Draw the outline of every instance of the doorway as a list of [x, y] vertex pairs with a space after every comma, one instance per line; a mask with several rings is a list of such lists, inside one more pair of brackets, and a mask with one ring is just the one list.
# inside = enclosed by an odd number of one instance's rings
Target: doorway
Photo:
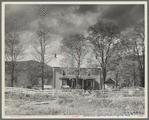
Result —
[[72, 88], [75, 88], [75, 80], [72, 80]]

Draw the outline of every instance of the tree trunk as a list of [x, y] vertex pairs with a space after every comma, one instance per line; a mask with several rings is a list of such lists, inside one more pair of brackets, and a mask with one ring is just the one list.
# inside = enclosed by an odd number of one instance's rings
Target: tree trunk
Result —
[[42, 76], [42, 90], [44, 90], [44, 76]]
[[144, 75], [144, 71], [140, 66], [140, 76], [141, 82], [140, 80], [141, 86], [142, 87], [146, 86], [145, 85]]
[[145, 87], [145, 83], [144, 74], [144, 70], [142, 70], [141, 73], [141, 86], [144, 87]]
[[116, 89], [118, 85], [117, 80], [116, 79]]
[[42, 90], [44, 90], [44, 62], [42, 62]]
[[144, 73], [145, 69], [145, 62], [144, 49], [143, 52], [143, 63], [142, 76], [142, 87], [145, 87], [145, 76], [144, 78], [145, 75], [145, 71]]
[[145, 76], [144, 78], [145, 74], [144, 72], [145, 70], [145, 52], [144, 54], [145, 50], [144, 46], [145, 48], [144, 43], [144, 37], [142, 43], [143, 44], [142, 49], [143, 61], [142, 65], [143, 63], [142, 68], [142, 78], [141, 76], [142, 83], [142, 87], [145, 87], [145, 78], [144, 80]]
[[80, 69], [80, 59], [78, 62], [77, 74], [76, 79], [76, 87], [78, 90], [79, 86], [79, 81]]
[[105, 86], [106, 74], [106, 68], [104, 66], [103, 71], [103, 79], [104, 89], [105, 91]]
[[102, 91], [102, 85], [103, 81], [101, 77], [102, 71], [101, 73], [101, 68], [100, 71], [100, 86]]
[[116, 89], [118, 85], [118, 75], [119, 71], [117, 71], [116, 74]]
[[76, 90], [78, 87], [78, 74], [76, 77]]
[[135, 69], [133, 74], [134, 74], [133, 84], [133, 88], [135, 85], [136, 78]]
[[76, 87], [78, 90], [79, 86], [79, 80], [80, 68], [78, 68], [78, 72], [76, 78]]
[[12, 61], [12, 66], [11, 70], [12, 68], [11, 77], [11, 87], [13, 87], [14, 75], [14, 63]]
[[42, 70], [42, 90], [44, 90], [44, 76], [43, 67]]

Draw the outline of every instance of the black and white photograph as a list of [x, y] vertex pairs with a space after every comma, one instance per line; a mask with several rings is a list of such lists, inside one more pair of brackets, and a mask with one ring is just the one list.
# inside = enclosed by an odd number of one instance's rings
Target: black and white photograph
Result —
[[37, 2], [34, 1], [30, 2], [2, 2], [2, 82], [2, 117], [7, 118], [75, 118], [73, 119], [84, 118], [147, 118], [148, 114], [148, 97], [147, 90], [148, 86], [147, 75], [147, 46], [147, 2], [132, 1], [110, 2], [111, 1], [103, 2], [80, 2]]

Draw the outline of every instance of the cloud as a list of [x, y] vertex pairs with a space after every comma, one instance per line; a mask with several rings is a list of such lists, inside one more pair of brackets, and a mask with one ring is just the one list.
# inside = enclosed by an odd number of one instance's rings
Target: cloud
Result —
[[[65, 37], [69, 36], [71, 34], [79, 33], [83, 33], [87, 36], [87, 30], [89, 26], [94, 24], [97, 22], [97, 18], [101, 19], [102, 20], [112, 21], [117, 24], [121, 31], [125, 31], [132, 30], [133, 27], [142, 20], [144, 20], [144, 9], [143, 5], [6, 5], [5, 18], [5, 26], [6, 34], [13, 31], [17, 31], [20, 35], [21, 40], [23, 45], [32, 45], [34, 44], [36, 40], [35, 35], [35, 31], [37, 30], [39, 21], [43, 23], [45, 25], [50, 28], [50, 36], [52, 40], [51, 46], [52, 44], [53, 48], [51, 48], [51, 49], [56, 50], [59, 48], [60, 44], [60, 40], [61, 40]], [[25, 53], [29, 54], [30, 49]]]
[[142, 5], [112, 5], [107, 8], [109, 9], [104, 10], [102, 15], [100, 17], [101, 19], [106, 20], [112, 21], [118, 25], [120, 29], [121, 30], [123, 31], [135, 26], [135, 25], [139, 23], [139, 22], [144, 20], [144, 6]]
[[46, 25], [51, 27], [52, 31], [54, 34], [58, 33], [64, 36], [70, 32], [81, 31], [85, 29], [90, 25], [95, 23], [97, 18], [104, 20], [112, 21], [118, 25], [122, 31], [124, 31], [132, 27], [138, 23], [142, 20], [144, 20], [144, 6], [142, 5], [6, 5], [6, 17], [5, 21], [6, 25], [6, 33], [10, 32], [11, 31], [20, 31], [33, 30], [37, 27], [35, 25], [38, 20], [39, 20], [43, 21]]
[[27, 30], [28, 28], [27, 24], [28, 26], [28, 22], [29, 23], [34, 20], [38, 18], [37, 17], [36, 11], [37, 7], [36, 6], [32, 7], [32, 5], [6, 5], [6, 7], [5, 14], [6, 12], [5, 19], [5, 29], [6, 31], [4, 32], [8, 33], [14, 31], [18, 31]]
[[97, 13], [98, 11], [98, 6], [96, 5], [80, 5], [79, 9], [75, 10], [75, 13], [82, 14], [86, 14], [88, 12], [93, 13]]

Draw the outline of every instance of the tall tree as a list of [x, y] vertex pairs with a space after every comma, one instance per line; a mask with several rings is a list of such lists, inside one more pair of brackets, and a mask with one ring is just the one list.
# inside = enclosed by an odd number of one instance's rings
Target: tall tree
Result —
[[145, 68], [145, 53], [144, 38], [145, 40], [144, 31], [144, 22], [141, 23], [135, 26], [134, 31], [130, 32], [124, 36], [123, 37], [121, 41], [122, 46], [121, 47], [124, 51], [122, 52], [125, 52], [126, 56], [131, 56], [131, 58], [134, 58], [132, 59], [138, 62], [138, 66], [137, 64], [138, 68], [136, 69], [139, 69], [139, 74], [141, 75], [139, 75], [141, 80], [140, 82], [142, 87], [144, 87], [144, 80], [145, 82], [144, 78], [145, 72], [144, 74]]
[[62, 45], [63, 43], [62, 48], [61, 46], [63, 52], [65, 52], [65, 57], [66, 55], [67, 59], [69, 58], [71, 65], [71, 67], [76, 68], [75, 70], [76, 76], [77, 86], [75, 87], [78, 87], [78, 85], [80, 74], [80, 68], [83, 63], [83, 61], [87, 53], [86, 45], [86, 41], [84, 35], [82, 34], [74, 34], [72, 35], [68, 36], [70, 37], [64, 38], [62, 41]]
[[[133, 40], [135, 40], [135, 44], [136, 52], [135, 52], [138, 59], [139, 67], [140, 71], [141, 85], [143, 88], [145, 85], [145, 79], [144, 78], [145, 74], [144, 70], [145, 72], [145, 49], [144, 42], [145, 36], [144, 32], [145, 34], [144, 27], [144, 22], [143, 22], [139, 24], [134, 28], [135, 34], [133, 38]], [[136, 41], [137, 39], [138, 41], [137, 43]], [[141, 50], [138, 49], [142, 48], [141, 49]], [[140, 57], [141, 55], [142, 57], [143, 58]]]
[[118, 27], [112, 23], [110, 22], [104, 22], [99, 20], [98, 22], [93, 25], [88, 28], [88, 31], [90, 35], [89, 37], [89, 41], [90, 41], [92, 45], [92, 49], [96, 56], [97, 60], [98, 60], [100, 65], [101, 65], [102, 71], [103, 80], [104, 88], [105, 90], [105, 84], [107, 69], [107, 64], [108, 64], [113, 51], [112, 52], [113, 45], [118, 37], [119, 37], [120, 32]]
[[46, 51], [48, 51], [48, 47], [50, 46], [48, 46], [51, 41], [49, 33], [50, 33], [50, 32], [49, 28], [44, 25], [43, 24], [39, 22], [38, 24], [38, 28], [35, 34], [36, 36], [36, 42], [33, 47], [34, 48], [34, 52], [32, 54], [35, 58], [36, 60], [40, 62], [40, 66], [39, 66], [41, 69], [41, 74], [42, 86], [42, 90], [44, 90], [44, 86], [45, 70], [45, 63], [47, 63], [51, 61], [52, 57], [52, 54], [54, 54]]
[[18, 34], [14, 32], [10, 32], [12, 33], [7, 34], [5, 38], [5, 57], [6, 61], [10, 62], [9, 63], [9, 67], [11, 71], [10, 73], [11, 75], [11, 84], [12, 88], [14, 85], [13, 82], [14, 84], [14, 79], [16, 79], [15, 73], [16, 69], [16, 61], [22, 59], [23, 55], [24, 48], [23, 47], [20, 43], [20, 38]]

